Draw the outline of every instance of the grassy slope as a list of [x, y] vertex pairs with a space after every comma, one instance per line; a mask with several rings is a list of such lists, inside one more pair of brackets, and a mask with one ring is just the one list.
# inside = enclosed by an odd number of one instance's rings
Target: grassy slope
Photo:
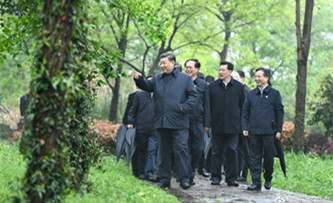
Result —
[[[178, 202], [175, 197], [166, 193], [155, 186], [143, 181], [138, 180], [131, 175], [130, 170], [126, 168], [126, 164], [122, 159], [117, 166], [115, 156], [108, 156], [103, 163], [98, 166], [91, 169], [89, 176], [89, 180], [92, 184], [89, 193], [85, 192], [81, 195], [73, 193], [66, 198], [66, 202]], [[286, 153], [285, 155], [287, 166], [287, 178], [284, 177], [279, 165], [279, 161], [275, 158], [275, 168], [273, 182], [273, 186], [282, 189], [312, 195], [319, 196], [333, 200], [333, 157], [329, 158], [323, 159], [317, 157], [311, 158], [301, 155]], [[23, 195], [20, 190], [21, 184], [20, 179], [24, 176], [25, 170], [25, 163], [16, 146], [12, 146], [0, 141], [0, 202], [9, 202], [13, 197], [17, 196], [22, 197]]]
[[[105, 157], [105, 161], [97, 166], [91, 169], [89, 176], [89, 181], [93, 184], [89, 189], [89, 193], [85, 191], [82, 195], [73, 193], [66, 197], [65, 202], [127, 202], [178, 202], [176, 197], [167, 193], [159, 188], [148, 183], [137, 179], [132, 176], [130, 170], [127, 168], [124, 160], [120, 160], [119, 164], [116, 164], [116, 160], [114, 156]], [[12, 146], [0, 141], [0, 202], [10, 202], [13, 197], [23, 198], [23, 194], [20, 190], [21, 184], [20, 179], [24, 176], [25, 170], [25, 163], [22, 156], [19, 152], [17, 146]]]
[[22, 193], [19, 189], [21, 185], [20, 179], [24, 176], [25, 170], [25, 163], [17, 148], [0, 141], [0, 202], [8, 202], [15, 196], [22, 196]]
[[105, 157], [105, 162], [98, 167], [95, 167], [91, 170], [89, 179], [93, 184], [92, 190], [88, 193], [86, 193], [82, 196], [76, 194], [67, 198], [66, 202], [178, 202], [177, 198], [173, 195], [167, 194], [162, 190], [157, 187], [150, 184], [144, 181], [139, 180], [131, 175], [130, 169], [127, 169], [125, 161], [121, 160], [117, 166], [116, 162], [116, 158], [113, 156]]
[[310, 195], [319, 196], [333, 200], [333, 156], [328, 156], [324, 159], [318, 157], [314, 157], [310, 158], [305, 155], [298, 155], [287, 153], [285, 155], [287, 170], [287, 178], [285, 178], [280, 167], [280, 163], [278, 159], [275, 159], [274, 173], [273, 175], [274, 177], [272, 181], [273, 187], [296, 192]]

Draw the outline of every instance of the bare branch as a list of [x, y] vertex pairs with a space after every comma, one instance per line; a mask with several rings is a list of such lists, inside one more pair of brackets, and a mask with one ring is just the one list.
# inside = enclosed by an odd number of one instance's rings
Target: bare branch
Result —
[[204, 41], [208, 41], [207, 40], [216, 36], [222, 33], [224, 31], [219, 31], [221, 32], [218, 32], [214, 34], [208, 36], [201, 40], [194, 41], [187, 43], [184, 44], [177, 47], [173, 49], [170, 50], [174, 50], [173, 51], [184, 47], [189, 45], [196, 44], [200, 44]]
[[[115, 30], [112, 24], [112, 21], [110, 22], [109, 23], [114, 36], [117, 43], [119, 43], [119, 38], [118, 38]], [[111, 18], [106, 12], [103, 8], [102, 11], [102, 12], [108, 19], [112, 19]], [[114, 17], [113, 19], [115, 19], [117, 21]]]
[[271, 71], [272, 72], [271, 75], [275, 75], [274, 74], [279, 68], [281, 68], [284, 63], [284, 60], [282, 60], [278, 66]]
[[105, 74], [103, 74], [104, 77], [106, 82], [112, 91], [113, 92], [114, 91], [114, 87], [112, 85], [109, 81]]
[[216, 49], [212, 46], [208, 44], [202, 43], [200, 43], [201, 46], [205, 46], [211, 49], [219, 54], [222, 53], [220, 51]]
[[119, 57], [118, 59], [119, 61], [124, 63], [128, 65], [132, 68], [138, 72], [142, 73], [143, 75], [144, 73], [141, 72], [143, 71], [140, 71], [137, 67], [126, 60], [122, 58]]

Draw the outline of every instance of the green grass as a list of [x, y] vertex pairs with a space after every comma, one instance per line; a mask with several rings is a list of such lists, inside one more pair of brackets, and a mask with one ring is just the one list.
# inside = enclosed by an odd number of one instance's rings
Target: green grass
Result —
[[117, 166], [116, 162], [116, 158], [113, 156], [109, 156], [105, 158], [105, 162], [99, 167], [95, 167], [91, 170], [89, 179], [93, 184], [92, 190], [89, 193], [85, 192], [83, 196], [76, 194], [67, 198], [65, 202], [135, 202], [178, 202], [176, 197], [167, 193], [156, 186], [150, 184], [144, 181], [139, 180], [131, 175], [130, 169], [127, 169], [125, 161], [121, 160]]
[[[94, 203], [103, 202], [178, 202], [176, 197], [167, 193], [159, 188], [146, 182], [137, 179], [131, 175], [130, 169], [127, 169], [126, 164], [124, 160], [120, 160], [118, 165], [116, 162], [116, 158], [113, 156], [108, 156], [104, 158], [104, 162], [91, 169], [88, 180], [92, 185], [88, 187], [83, 185], [84, 190], [81, 195], [73, 192], [66, 197], [65, 202], [92, 202]], [[4, 142], [0, 141], [0, 202], [11, 202], [15, 196], [22, 200], [24, 196], [20, 189], [22, 187], [21, 180], [24, 176], [26, 167], [23, 157], [19, 152], [17, 145], [10, 145]], [[90, 190], [88, 193], [86, 189]]]
[[[137, 179], [132, 176], [130, 170], [127, 168], [124, 160], [120, 160], [118, 165], [114, 156], [106, 156], [104, 162], [91, 169], [88, 180], [93, 184], [88, 187], [83, 185], [83, 188], [89, 188], [89, 193], [86, 189], [82, 194], [72, 193], [66, 197], [65, 202], [158, 202], [178, 202], [176, 197], [167, 193], [159, 188], [148, 183]], [[280, 167], [278, 159], [275, 159], [274, 173], [272, 182], [274, 187], [282, 189], [310, 195], [319, 196], [333, 200], [333, 156], [327, 156], [323, 159], [318, 157], [308, 157], [304, 155], [298, 155], [287, 153], [285, 155], [287, 170], [287, 178], [285, 178]], [[25, 162], [16, 145], [11, 145], [0, 141], [0, 202], [11, 202], [13, 197], [20, 197], [22, 200], [23, 194], [20, 189], [22, 186], [20, 181], [24, 175], [25, 171]]]
[[0, 202], [8, 202], [15, 196], [24, 196], [20, 190], [21, 184], [20, 179], [24, 176], [25, 170], [25, 163], [22, 155], [18, 152], [18, 147], [10, 145], [4, 142], [0, 142]]
[[281, 169], [279, 160], [275, 159], [274, 171], [272, 183], [273, 187], [300, 193], [317, 196], [333, 200], [333, 156], [327, 156], [323, 158], [317, 157], [308, 157], [305, 155], [298, 155], [289, 153], [285, 153], [286, 164], [287, 168], [287, 178], [285, 178], [283, 174]]

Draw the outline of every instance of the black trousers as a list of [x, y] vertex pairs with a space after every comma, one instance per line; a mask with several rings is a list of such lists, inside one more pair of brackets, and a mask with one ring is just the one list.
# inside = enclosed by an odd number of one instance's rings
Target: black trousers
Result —
[[136, 149], [133, 155], [132, 160], [132, 171], [133, 175], [137, 176], [144, 175], [145, 173], [145, 168], [147, 157], [148, 140], [150, 134], [144, 133], [136, 133], [135, 139], [135, 143]]
[[189, 146], [191, 161], [191, 166], [192, 170], [191, 177], [189, 178], [193, 179], [195, 174], [195, 168], [196, 170], [199, 166], [199, 162], [201, 158], [202, 153], [204, 149], [204, 133], [203, 124], [201, 123], [190, 123], [189, 134]]
[[[159, 147], [160, 165], [158, 173], [160, 180], [160, 182], [165, 183], [170, 183], [171, 179], [171, 166], [170, 155], [172, 150], [173, 150], [177, 172], [178, 177], [181, 182], [189, 182], [191, 168], [189, 155], [188, 144], [188, 129], [181, 130], [173, 129], [158, 129], [159, 139]], [[171, 148], [172, 145], [172, 149]]]
[[250, 171], [252, 178], [252, 180], [253, 184], [261, 186], [261, 178], [262, 162], [262, 158], [264, 158], [264, 164], [263, 162], [264, 172], [264, 177], [266, 181], [271, 181], [273, 172], [274, 158], [275, 151], [274, 142], [274, 135], [249, 135], [251, 153], [250, 154], [250, 160], [251, 164]]
[[212, 179], [217, 179], [220, 181], [222, 180], [221, 173], [222, 160], [223, 158], [224, 150], [226, 147], [226, 154], [225, 152], [226, 160], [226, 182], [236, 181], [238, 174], [238, 163], [237, 148], [239, 139], [239, 135], [237, 134], [216, 134], [218, 135], [213, 134], [212, 141], [212, 152], [211, 169]]

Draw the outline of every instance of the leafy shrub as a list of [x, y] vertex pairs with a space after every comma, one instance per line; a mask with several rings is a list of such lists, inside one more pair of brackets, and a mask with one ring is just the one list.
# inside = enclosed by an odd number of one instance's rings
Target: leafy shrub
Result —
[[[288, 122], [284, 122], [282, 132], [281, 142], [283, 143], [284, 150], [290, 151], [291, 152], [293, 151], [294, 135], [295, 129], [295, 125], [292, 123]], [[308, 151], [308, 142], [309, 142], [308, 138], [309, 132], [308, 130], [304, 130], [305, 149], [305, 151]]]
[[91, 124], [92, 127], [93, 125], [94, 131], [97, 134], [98, 140], [101, 145], [105, 150], [114, 154], [116, 153], [116, 143], [117, 131], [122, 124], [121, 123], [113, 125], [110, 121], [96, 120], [95, 118]]
[[325, 136], [321, 134], [315, 134], [311, 133], [308, 137], [308, 146], [311, 152], [315, 153], [321, 156], [325, 154], [333, 154], [333, 141]]
[[333, 138], [333, 73], [326, 75], [326, 77], [322, 80], [318, 90], [315, 92], [314, 97], [310, 100], [309, 104], [310, 118], [307, 122], [311, 125], [321, 123], [323, 124], [326, 130], [326, 136]]
[[283, 144], [285, 150], [292, 151], [292, 150], [293, 144], [292, 146], [293, 141], [293, 137], [295, 129], [295, 127], [293, 123], [288, 122], [284, 122], [282, 132], [282, 136], [281, 141]]
[[[121, 123], [115, 124], [114, 125], [109, 121], [98, 120], [94, 119], [90, 126], [93, 130], [86, 136], [91, 137], [94, 132], [97, 136], [98, 141], [100, 145], [101, 146], [108, 152], [115, 154], [116, 152], [116, 145], [117, 131], [122, 124]], [[20, 138], [22, 134], [22, 130], [20, 130], [12, 133], [12, 135], [7, 139], [14, 142], [17, 142]]]

